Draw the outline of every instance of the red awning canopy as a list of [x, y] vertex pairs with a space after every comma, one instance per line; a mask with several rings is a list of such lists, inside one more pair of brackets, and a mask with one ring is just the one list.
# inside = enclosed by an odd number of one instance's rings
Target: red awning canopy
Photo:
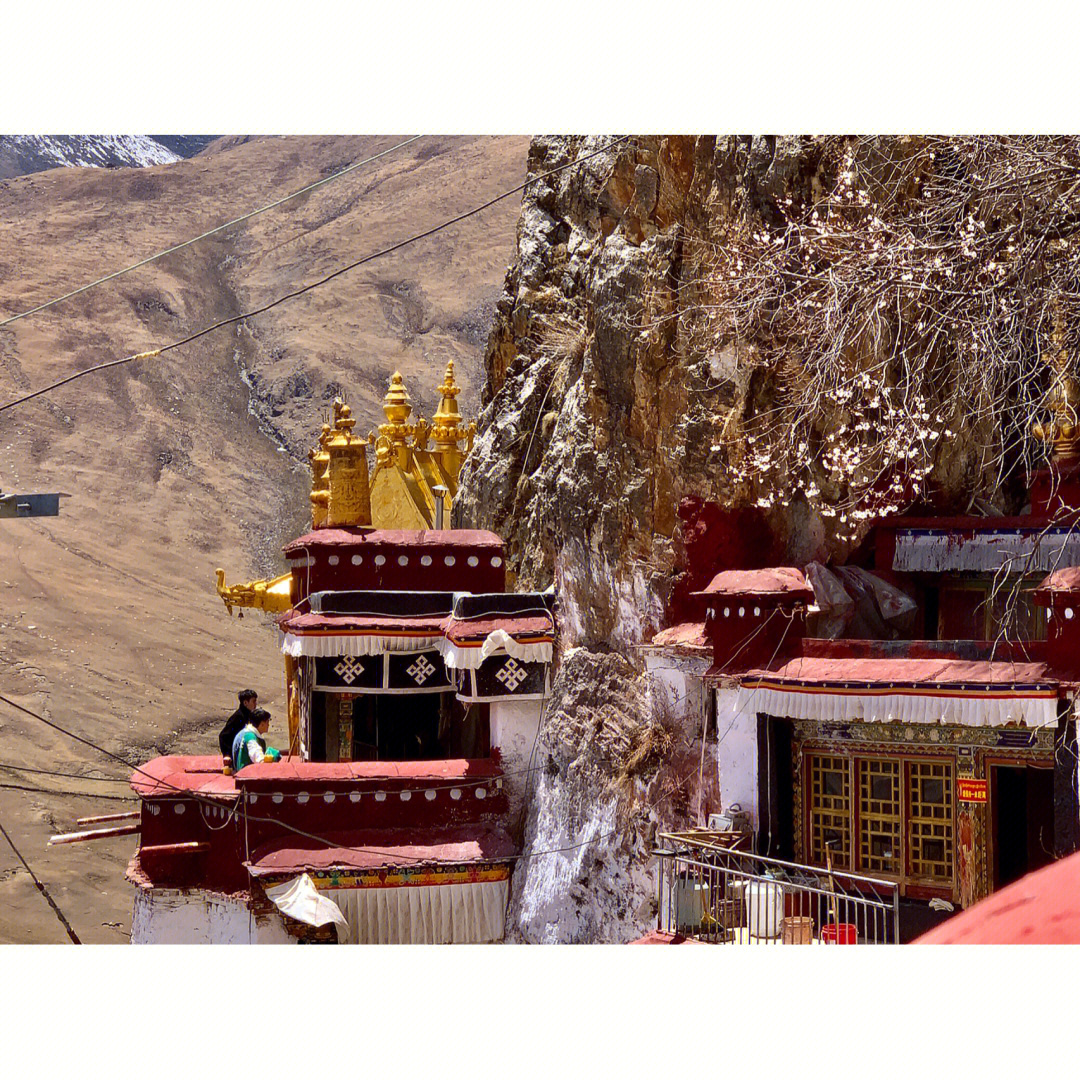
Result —
[[[742, 679], [743, 685], [777, 685], [838, 690], [916, 689], [924, 693], [963, 687], [991, 692], [996, 688], [1022, 688], [1050, 691], [1057, 697], [1057, 682], [1048, 676], [1046, 663], [1029, 662], [969, 660], [949, 658], [848, 658], [799, 656], [772, 670], [758, 669], [746, 673]], [[709, 674], [720, 674], [714, 667]]]
[[313, 612], [301, 613], [294, 609], [281, 616], [277, 623], [283, 632], [301, 635], [330, 634], [362, 634], [382, 636], [442, 636], [449, 615], [401, 616], [377, 614], [367, 615], [362, 614]]
[[517, 854], [517, 847], [505, 830], [496, 826], [465, 826], [440, 830], [426, 829], [384, 829], [375, 831], [334, 834], [326, 838], [333, 846], [298, 836], [280, 839], [256, 849], [247, 865], [252, 877], [258, 879], [284, 877], [302, 873], [324, 874], [334, 870], [345, 872], [369, 871], [390, 868], [428, 867], [440, 864], [449, 865], [512, 860]]
[[1002, 726], [1014, 724], [1036, 729], [1056, 723], [1061, 688], [1043, 663], [950, 659], [850, 658], [800, 656], [773, 670], [757, 669], [735, 677], [714, 665], [706, 677], [733, 679], [738, 685], [738, 711], [800, 720], [873, 723], [906, 722], [976, 726]]
[[516, 640], [533, 642], [539, 640], [550, 641], [554, 632], [554, 625], [550, 615], [515, 615], [496, 618], [464, 619], [450, 618], [445, 623], [445, 637], [454, 644], [467, 647], [480, 647], [490, 633], [501, 630]]

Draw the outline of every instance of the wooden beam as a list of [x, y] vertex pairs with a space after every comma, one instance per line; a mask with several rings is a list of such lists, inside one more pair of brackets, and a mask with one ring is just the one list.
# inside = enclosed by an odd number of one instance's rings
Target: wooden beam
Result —
[[184, 854], [191, 854], [209, 851], [211, 846], [208, 842], [194, 842], [182, 842], [167, 844], [141, 846], [139, 850], [140, 858], [149, 855]]
[[77, 819], [76, 824], [80, 826], [96, 825], [108, 822], [140, 820], [141, 815], [141, 811], [126, 812], [86, 817]]
[[47, 846], [62, 844], [75, 843], [99, 839], [138, 834], [141, 828], [139, 823], [89, 831], [55, 835], [50, 838]]

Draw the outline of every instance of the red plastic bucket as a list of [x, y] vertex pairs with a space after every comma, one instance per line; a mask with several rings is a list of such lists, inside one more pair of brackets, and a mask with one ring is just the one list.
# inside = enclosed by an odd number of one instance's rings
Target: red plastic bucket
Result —
[[835, 924], [830, 923], [823, 926], [821, 932], [821, 941], [825, 944], [857, 944], [857, 929], [855, 925], [847, 923]]

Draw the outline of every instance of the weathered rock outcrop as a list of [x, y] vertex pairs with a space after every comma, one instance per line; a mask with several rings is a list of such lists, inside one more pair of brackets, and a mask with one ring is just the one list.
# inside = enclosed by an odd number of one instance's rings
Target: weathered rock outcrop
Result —
[[[878, 516], [922, 498], [947, 511], [1016, 512], [1024, 505], [1024, 471], [1038, 462], [1027, 433], [1049, 379], [1043, 351], [1054, 305], [1064, 305], [1062, 324], [1080, 325], [1075, 295], [1080, 147], [1075, 139], [816, 137], [537, 137], [530, 148], [529, 170], [535, 176], [610, 145], [610, 150], [528, 188], [519, 221], [517, 258], [507, 275], [487, 348], [485, 402], [476, 449], [465, 465], [455, 514], [459, 523], [498, 530], [523, 587], [558, 589], [562, 665], [538, 741], [537, 760], [546, 763], [529, 810], [526, 850], [561, 850], [523, 861], [515, 879], [513, 931], [526, 940], [613, 940], [645, 927], [649, 876], [642, 822], [672, 824], [707, 807], [708, 791], [679, 801], [656, 791], [661, 774], [708, 776], [708, 765], [678, 771], [663, 755], [619, 787], [616, 744], [642, 738], [655, 719], [656, 690], [643, 674], [641, 646], [664, 623], [687, 617], [689, 595], [720, 565], [798, 564], [850, 555]], [[701, 705], [673, 702], [670, 729], [686, 742], [687, 759], [703, 762]], [[1044, 174], [1032, 163], [1053, 152], [1057, 171]]]
[[[466, 462], [457, 520], [496, 529], [507, 539], [514, 566], [525, 588], [558, 587], [563, 660], [538, 742], [536, 761], [547, 766], [537, 779], [526, 826], [526, 851], [568, 850], [524, 860], [517, 872], [511, 916], [514, 933], [526, 940], [620, 940], [646, 927], [651, 917], [648, 829], [684, 820], [691, 801], [697, 812], [703, 794], [660, 790], [677, 772], [670, 756], [659, 755], [620, 783], [619, 747], [647, 740], [656, 722], [652, 691], [635, 648], [659, 627], [681, 559], [677, 509], [686, 495], [731, 501], [711, 451], [726, 412], [746, 395], [746, 378], [720, 357], [685, 347], [696, 269], [683, 250], [685, 233], [719, 236], [730, 213], [809, 170], [801, 144], [679, 137], [637, 138], [529, 190], [518, 225], [518, 261], [509, 270], [486, 354], [487, 381], [477, 449]], [[536, 138], [530, 151], [529, 171], [538, 174], [603, 146], [610, 138]], [[669, 712], [670, 736], [696, 782], [701, 758], [701, 719], [675, 707]]]
[[[522, 587], [558, 589], [562, 659], [534, 757], [545, 769], [536, 776], [525, 829], [526, 852], [543, 852], [519, 864], [511, 908], [512, 935], [524, 940], [624, 940], [649, 926], [651, 882], [648, 830], [700, 818], [711, 792], [680, 790], [676, 778], [715, 776], [703, 746], [700, 707], [669, 701], [667, 731], [679, 754], [659, 755], [620, 781], [622, 747], [654, 737], [658, 692], [644, 673], [639, 649], [699, 582], [688, 573], [686, 551], [737, 546], [740, 561], [825, 558], [837, 546], [821, 517], [799, 500], [766, 515], [752, 506], [758, 491], [733, 488], [720, 448], [725, 427], [769, 404], [769, 377], [744, 341], [738, 355], [721, 334], [703, 334], [709, 301], [707, 257], [738, 224], [766, 223], [792, 194], [806, 198], [834, 185], [838, 163], [825, 140], [793, 138], [636, 137], [527, 191], [519, 223], [517, 259], [508, 272], [487, 348], [485, 402], [476, 449], [465, 464], [455, 522], [494, 529], [504, 536]], [[530, 148], [529, 173], [540, 174], [612, 142], [609, 137], [537, 137]], [[709, 525], [710, 503], [735, 510], [726, 533]]]

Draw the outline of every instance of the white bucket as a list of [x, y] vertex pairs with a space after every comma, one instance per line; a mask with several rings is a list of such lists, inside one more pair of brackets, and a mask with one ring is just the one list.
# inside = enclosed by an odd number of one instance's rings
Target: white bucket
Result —
[[778, 882], [768, 880], [748, 882], [744, 887], [744, 900], [746, 911], [746, 923], [750, 936], [761, 938], [774, 938], [780, 935], [782, 920], [784, 916], [784, 890]]

